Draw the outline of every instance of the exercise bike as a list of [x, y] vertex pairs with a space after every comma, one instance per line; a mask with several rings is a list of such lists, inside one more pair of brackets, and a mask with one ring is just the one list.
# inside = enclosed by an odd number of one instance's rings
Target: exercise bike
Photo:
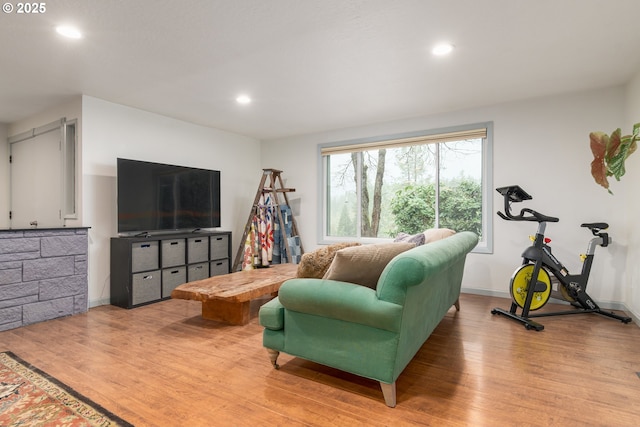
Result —
[[[603, 222], [581, 224], [581, 226], [589, 229], [594, 236], [589, 242], [586, 254], [582, 256], [583, 262], [581, 274], [571, 274], [552, 253], [549, 239], [544, 236], [547, 223], [558, 222], [559, 218], [548, 216], [531, 209], [523, 208], [518, 216], [511, 213], [511, 203], [533, 199], [530, 195], [517, 185], [497, 188], [497, 191], [504, 197], [504, 212], [496, 212], [501, 218], [510, 221], [529, 221], [538, 222], [538, 228], [532, 244], [522, 253], [523, 263], [514, 273], [510, 282], [510, 293], [513, 300], [509, 311], [495, 307], [490, 313], [504, 315], [523, 324], [529, 330], [543, 331], [544, 326], [530, 318], [547, 316], [591, 313], [595, 313], [619, 320], [625, 324], [631, 322], [631, 318], [602, 310], [586, 292], [587, 284], [597, 246], [607, 247], [613, 241], [604, 230], [608, 230], [608, 224]], [[529, 312], [542, 308], [550, 298], [552, 290], [551, 273], [557, 279], [559, 293], [562, 299], [570, 303], [575, 309], [556, 312], [549, 312], [533, 315]], [[517, 314], [518, 306], [521, 310], [521, 315]]]

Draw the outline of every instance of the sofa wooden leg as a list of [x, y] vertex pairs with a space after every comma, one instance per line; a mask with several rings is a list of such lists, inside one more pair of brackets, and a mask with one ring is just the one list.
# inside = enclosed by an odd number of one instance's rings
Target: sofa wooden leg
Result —
[[396, 406], [396, 383], [394, 382], [390, 384], [381, 382], [380, 383], [386, 405], [392, 408]]
[[460, 311], [460, 305], [459, 298], [455, 301], [454, 305], [456, 309], [456, 311]]
[[279, 365], [277, 364], [277, 360], [280, 352], [272, 349], [267, 348], [267, 352], [268, 352], [271, 363], [275, 369], [279, 369]]

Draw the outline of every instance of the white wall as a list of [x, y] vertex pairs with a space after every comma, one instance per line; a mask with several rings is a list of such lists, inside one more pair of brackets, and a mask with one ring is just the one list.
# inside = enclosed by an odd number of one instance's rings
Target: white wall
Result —
[[[306, 252], [317, 247], [317, 224], [319, 220], [316, 194], [318, 190], [317, 144], [488, 121], [494, 121], [494, 187], [519, 184], [533, 196], [533, 201], [521, 204], [559, 218], [561, 222], [547, 226], [547, 233], [553, 240], [554, 252], [572, 272], [581, 268], [579, 254], [584, 252], [591, 234], [579, 225], [584, 222], [607, 221], [610, 225], [610, 232], [616, 244], [607, 248], [598, 248], [588, 291], [599, 303], [624, 302], [624, 288], [629, 241], [627, 219], [624, 211], [627, 189], [623, 182], [612, 185], [615, 197], [596, 184], [590, 174], [591, 154], [588, 135], [592, 131], [601, 130], [609, 132], [619, 126], [624, 114], [625, 91], [623, 87], [605, 89], [523, 101], [483, 108], [409, 119], [263, 142], [262, 166], [282, 169], [288, 180], [287, 186], [294, 187], [300, 203], [300, 212], [297, 218], [301, 236]], [[499, 219], [497, 215], [492, 218], [494, 226], [494, 254], [472, 254], [468, 257], [463, 287], [472, 291], [507, 296], [509, 279], [513, 271], [520, 264], [522, 250], [530, 244], [528, 236], [535, 233], [535, 224], [509, 222]], [[501, 200], [495, 192], [493, 211], [501, 209]]]
[[[591, 153], [589, 149], [588, 132], [596, 130], [610, 131], [620, 126], [627, 133], [632, 123], [640, 120], [640, 77], [640, 73], [626, 86], [517, 102], [496, 106], [325, 132], [260, 143], [254, 139], [165, 117], [86, 96], [18, 123], [0, 126], [0, 163], [7, 152], [6, 137], [63, 117], [80, 119], [78, 129], [82, 191], [79, 197], [80, 226], [90, 226], [89, 299], [91, 306], [109, 302], [109, 239], [116, 234], [116, 157], [123, 157], [222, 170], [222, 229], [232, 231], [234, 256], [261, 174], [261, 167], [281, 169], [286, 186], [297, 188], [290, 196], [306, 252], [317, 247], [317, 193], [318, 189], [317, 144], [485, 121], [494, 121], [494, 187], [519, 183], [535, 198], [523, 205], [560, 217], [560, 223], [548, 225], [547, 234], [554, 239], [554, 252], [572, 271], [580, 268], [578, 254], [584, 252], [589, 235], [579, 224], [590, 221], [608, 221], [614, 244], [608, 248], [598, 248], [588, 292], [600, 303], [624, 302], [637, 318], [640, 311], [640, 248], [629, 243], [640, 241], [640, 226], [637, 222], [640, 204], [632, 184], [640, 179], [640, 153], [629, 157], [627, 174], [621, 182], [612, 182], [613, 197], [593, 182], [590, 172]], [[474, 292], [507, 295], [509, 277], [520, 260], [520, 253], [535, 230], [531, 224], [505, 222], [494, 216], [494, 253], [469, 255], [463, 287]], [[0, 212], [8, 211], [8, 170], [3, 168], [0, 178]], [[500, 209], [501, 200], [495, 197], [493, 211]], [[0, 218], [0, 227], [8, 227], [8, 220]]]
[[260, 165], [260, 141], [251, 138], [192, 124], [136, 109], [108, 102], [88, 96], [83, 96], [82, 105], [83, 129], [83, 187], [84, 225], [91, 227], [89, 234], [89, 302], [91, 306], [109, 303], [110, 257], [110, 238], [117, 235], [116, 208], [116, 161], [117, 157], [221, 170], [221, 230], [233, 231], [232, 255], [235, 255], [262, 173]]
[[[626, 210], [628, 217], [628, 241], [636, 243], [629, 246], [627, 257], [628, 272], [626, 284], [626, 303], [636, 318], [640, 318], [640, 262], [637, 262], [640, 258], [640, 224], [640, 201], [637, 184], [640, 180], [640, 149], [627, 159], [626, 166], [627, 173], [623, 178], [630, 188], [626, 202]], [[640, 122], [640, 73], [639, 71], [627, 86], [626, 97], [626, 119], [623, 130], [623, 134], [630, 134], [633, 124]]]
[[9, 211], [9, 180], [10, 176], [9, 169], [8, 156], [9, 150], [7, 141], [8, 135], [8, 125], [6, 124], [0, 123], [0, 163], [2, 166], [0, 169], [0, 228], [9, 228], [9, 219], [8, 215]]

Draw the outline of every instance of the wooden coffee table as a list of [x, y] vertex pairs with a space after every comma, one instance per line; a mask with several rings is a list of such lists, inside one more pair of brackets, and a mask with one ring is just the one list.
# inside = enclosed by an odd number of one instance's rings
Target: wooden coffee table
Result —
[[244, 325], [250, 322], [250, 303], [252, 299], [268, 294], [276, 295], [282, 283], [287, 280], [296, 277], [297, 264], [276, 264], [269, 267], [215, 276], [202, 280], [185, 283], [175, 288], [170, 295], [175, 299], [197, 300], [202, 302], [202, 318], [219, 321], [237, 325]]

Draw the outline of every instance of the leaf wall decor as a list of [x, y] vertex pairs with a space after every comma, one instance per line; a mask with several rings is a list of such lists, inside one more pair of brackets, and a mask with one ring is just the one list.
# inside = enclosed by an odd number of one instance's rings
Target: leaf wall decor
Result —
[[603, 132], [598, 131], [590, 133], [590, 146], [594, 159], [591, 163], [591, 173], [597, 183], [606, 189], [611, 194], [608, 178], [612, 176], [618, 181], [626, 173], [625, 164], [626, 159], [637, 149], [637, 144], [640, 139], [640, 123], [636, 123], [633, 127], [633, 131], [631, 135], [621, 136], [622, 132], [620, 128], [616, 129], [610, 136]]

